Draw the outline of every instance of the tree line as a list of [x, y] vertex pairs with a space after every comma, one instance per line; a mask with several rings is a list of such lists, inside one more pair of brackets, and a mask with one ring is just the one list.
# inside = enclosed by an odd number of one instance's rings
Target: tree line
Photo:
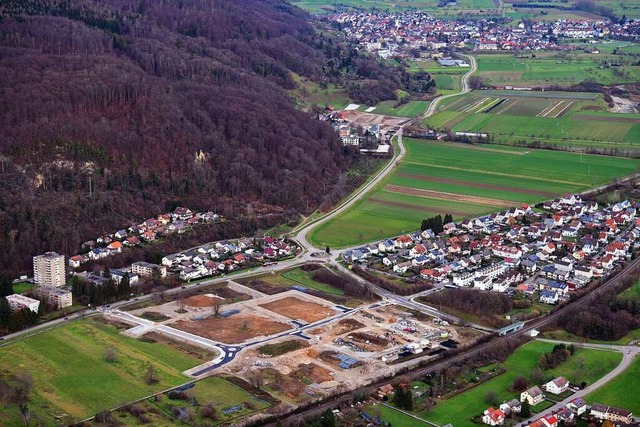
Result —
[[419, 292], [430, 289], [434, 286], [431, 283], [419, 280], [414, 283], [399, 283], [395, 281], [387, 280], [380, 276], [375, 275], [358, 265], [353, 265], [353, 272], [377, 286], [401, 296], [412, 295]]
[[453, 222], [453, 218], [451, 214], [445, 214], [444, 219], [443, 219], [442, 215], [438, 214], [438, 215], [424, 219], [422, 220], [421, 227], [421, 231], [424, 231], [430, 229], [436, 234], [440, 233], [444, 230], [443, 225]]

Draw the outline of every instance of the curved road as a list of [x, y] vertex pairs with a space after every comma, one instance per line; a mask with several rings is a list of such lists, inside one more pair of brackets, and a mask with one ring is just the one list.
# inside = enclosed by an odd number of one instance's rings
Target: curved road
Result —
[[473, 56], [460, 54], [469, 60], [471, 68], [462, 76], [461, 83], [462, 88], [459, 93], [442, 96], [434, 99], [423, 114], [402, 124], [394, 136], [397, 140], [400, 151], [389, 163], [386, 167], [382, 170], [368, 183], [359, 189], [337, 208], [306, 225], [297, 232], [295, 239], [304, 251], [318, 252], [324, 249], [315, 248], [307, 239], [308, 233], [318, 226], [337, 216], [353, 205], [385, 178], [404, 157], [407, 153], [402, 140], [404, 126], [410, 123], [427, 118], [434, 114], [438, 106], [441, 101], [448, 98], [465, 94], [471, 91], [469, 80], [471, 76], [477, 69], [477, 64], [476, 60]]
[[522, 425], [525, 425], [535, 420], [559, 411], [565, 407], [567, 403], [576, 398], [583, 397], [601, 387], [615, 378], [625, 371], [633, 362], [636, 356], [640, 354], [640, 347], [634, 346], [627, 346], [609, 345], [582, 343], [578, 343], [563, 341], [540, 339], [539, 341], [549, 342], [556, 344], [572, 344], [577, 347], [582, 347], [605, 351], [614, 351], [622, 353], [623, 357], [619, 365], [604, 376], [592, 384], [566, 398], [543, 411], [533, 416], [527, 420], [523, 421]]

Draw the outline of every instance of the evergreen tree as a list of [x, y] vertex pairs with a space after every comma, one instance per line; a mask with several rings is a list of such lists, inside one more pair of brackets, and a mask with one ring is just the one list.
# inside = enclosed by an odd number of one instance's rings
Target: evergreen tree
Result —
[[11, 278], [5, 275], [1, 275], [3, 276], [0, 276], [0, 297], [5, 297], [14, 293], [13, 288], [13, 286]]
[[9, 303], [5, 297], [0, 297], [0, 328], [8, 328], [11, 316], [11, 309]]
[[321, 424], [320, 422], [321, 427], [336, 427], [336, 419], [334, 413], [329, 409], [327, 409], [323, 414], [321, 420]]
[[125, 273], [120, 281], [118, 285], [118, 293], [120, 297], [120, 298], [124, 298], [128, 297], [131, 293], [131, 288], [129, 274]]
[[524, 400], [526, 401], [522, 402], [521, 413], [520, 412], [521, 417], [525, 418], [529, 418], [531, 415], [531, 407], [528, 400]]

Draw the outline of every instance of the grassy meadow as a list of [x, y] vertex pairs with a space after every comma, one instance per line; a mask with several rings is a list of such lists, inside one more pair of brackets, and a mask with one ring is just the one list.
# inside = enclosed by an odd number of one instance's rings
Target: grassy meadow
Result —
[[[0, 368], [12, 374], [24, 371], [30, 372], [34, 380], [31, 408], [35, 419], [41, 419], [45, 425], [53, 424], [54, 417], [61, 416], [69, 421], [76, 421], [94, 414], [188, 381], [180, 372], [201, 363], [198, 359], [162, 343], [147, 343], [121, 335], [116, 327], [93, 318], [75, 321], [65, 325], [3, 346], [0, 352]], [[0, 407], [0, 418], [10, 425], [20, 425], [16, 406]], [[145, 373], [151, 364], [155, 369], [158, 382], [152, 385], [146, 385]], [[105, 359], [106, 348], [114, 348], [117, 354], [117, 361], [108, 363]]]
[[607, 384], [586, 396], [586, 399], [590, 404], [595, 402], [618, 407], [624, 408], [631, 411], [635, 414], [640, 413], [640, 400], [637, 393], [637, 381], [640, 376], [640, 358], [636, 357], [632, 365], [624, 372]]
[[[626, 83], [636, 82], [640, 66], [632, 65], [634, 61], [610, 54], [566, 53], [546, 52], [548, 53], [536, 53], [534, 57], [517, 57], [511, 54], [480, 54], [476, 55], [478, 66], [477, 75], [487, 83], [496, 86], [503, 86], [508, 85], [529, 87], [551, 85], [570, 86], [591, 79], [603, 84]], [[620, 66], [612, 67], [605, 66], [606, 62], [620, 63]], [[590, 48], [596, 48], [600, 45], [594, 45]]]
[[578, 192], [636, 171], [640, 161], [632, 159], [572, 153], [558, 151], [526, 149], [499, 145], [473, 145], [417, 140], [404, 138], [407, 155], [390, 176], [384, 180], [366, 197], [360, 200], [344, 213], [318, 226], [308, 237], [316, 247], [346, 247], [416, 230], [424, 218], [438, 214], [451, 213], [456, 220], [503, 209], [514, 204], [539, 202], [567, 192]]
[[[486, 394], [490, 391], [496, 392], [498, 401], [503, 401], [516, 397], [516, 393], [509, 390], [515, 379], [520, 376], [525, 377], [532, 384], [531, 374], [541, 356], [552, 350], [554, 344], [533, 341], [517, 349], [503, 364], [507, 371], [463, 393], [443, 401], [438, 401], [437, 405], [428, 413], [417, 413], [420, 417], [438, 424], [443, 425], [449, 422], [456, 426], [471, 425], [470, 415], [480, 415], [488, 406], [485, 401]], [[559, 376], [565, 376], [571, 383], [579, 383], [585, 381], [590, 384], [603, 376], [620, 363], [622, 357], [619, 353], [578, 348], [573, 356], [555, 369], [543, 371], [545, 382]]]

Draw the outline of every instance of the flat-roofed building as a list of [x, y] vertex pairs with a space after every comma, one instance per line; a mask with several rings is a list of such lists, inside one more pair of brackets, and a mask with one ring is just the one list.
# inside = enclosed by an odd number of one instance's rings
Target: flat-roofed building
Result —
[[35, 299], [31, 298], [18, 294], [13, 294], [6, 297], [12, 311], [16, 311], [25, 308], [27, 308], [36, 313], [38, 312], [40, 301]]
[[33, 259], [34, 281], [37, 285], [44, 286], [62, 287], [66, 284], [65, 267], [65, 257], [54, 252], [48, 252], [42, 255], [36, 256]]
[[46, 300], [49, 305], [54, 306], [58, 308], [62, 308], [67, 307], [72, 305], [72, 292], [65, 289], [58, 288], [49, 286], [40, 286], [35, 289], [35, 294], [40, 298]]
[[154, 269], [158, 269], [161, 277], [166, 277], [167, 270], [165, 265], [159, 265], [141, 261], [141, 262], [132, 263], [131, 272], [140, 276], [152, 276]]

